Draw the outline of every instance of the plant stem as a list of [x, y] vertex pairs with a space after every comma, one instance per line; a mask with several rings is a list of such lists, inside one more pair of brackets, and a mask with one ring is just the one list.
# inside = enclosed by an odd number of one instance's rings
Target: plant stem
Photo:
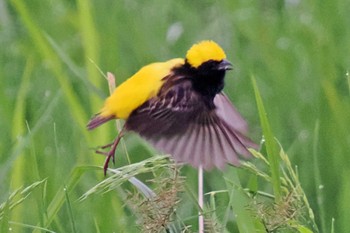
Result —
[[199, 233], [203, 233], [204, 231], [204, 224], [203, 207], [204, 203], [203, 198], [203, 169], [201, 165], [198, 169], [198, 201], [200, 209], [199, 214]]

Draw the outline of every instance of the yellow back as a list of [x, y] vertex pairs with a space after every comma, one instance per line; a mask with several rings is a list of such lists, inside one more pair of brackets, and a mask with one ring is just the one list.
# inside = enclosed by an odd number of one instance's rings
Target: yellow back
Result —
[[105, 101], [105, 104], [100, 114], [103, 117], [115, 116], [116, 118], [123, 119], [127, 119], [133, 110], [134, 110], [140, 106], [149, 99], [153, 97], [157, 94], [163, 83], [162, 79], [170, 73], [171, 68], [178, 65], [184, 64], [184, 60], [180, 58], [176, 58], [178, 59], [173, 59], [166, 62], [153, 63], [143, 67], [135, 74], [124, 82], [119, 86], [115, 90], [111, 96]]

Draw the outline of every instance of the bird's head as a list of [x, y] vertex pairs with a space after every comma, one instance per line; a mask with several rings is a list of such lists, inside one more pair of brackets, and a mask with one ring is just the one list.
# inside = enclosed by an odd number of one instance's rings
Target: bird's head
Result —
[[213, 41], [206, 40], [208, 41], [203, 41], [193, 45], [188, 51], [186, 55], [186, 61], [192, 68], [201, 70], [202, 69], [209, 71], [224, 71], [232, 69], [231, 63], [226, 60], [226, 55], [222, 48], [218, 44]]

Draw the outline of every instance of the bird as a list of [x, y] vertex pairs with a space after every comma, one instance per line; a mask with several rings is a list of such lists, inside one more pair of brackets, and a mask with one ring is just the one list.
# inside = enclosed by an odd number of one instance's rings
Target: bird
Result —
[[106, 155], [106, 159], [103, 167], [105, 176], [111, 157], [114, 163], [115, 152], [120, 139], [128, 132], [135, 132], [151, 144], [160, 152], [170, 154], [177, 163], [189, 164], [196, 168], [203, 167], [206, 171], [215, 168], [223, 169], [227, 163], [236, 166], [240, 166], [240, 158], [249, 159], [251, 154], [248, 148], [255, 148], [256, 144], [246, 136], [247, 132], [247, 124], [245, 120], [223, 92], [225, 73], [232, 69], [232, 65], [227, 59], [224, 50], [215, 42], [211, 40], [203, 40], [191, 46], [187, 52], [185, 58], [176, 58], [163, 62], [155, 62], [143, 67], [128, 79], [119, 85], [107, 99], [99, 113], [95, 114], [87, 124], [87, 129], [91, 130], [113, 119], [121, 119], [125, 120], [123, 127], [113, 142], [101, 148], [110, 148], [109, 151], [95, 151]]

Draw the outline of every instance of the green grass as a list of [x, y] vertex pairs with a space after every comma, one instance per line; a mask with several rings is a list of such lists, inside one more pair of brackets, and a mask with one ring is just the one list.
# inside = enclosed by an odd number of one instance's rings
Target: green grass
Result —
[[[129, 134], [125, 139], [125, 145], [118, 148], [116, 166], [126, 173], [112, 175], [110, 180], [105, 181], [101, 167], [105, 158], [93, 153], [95, 147], [110, 142], [116, 135], [114, 122], [88, 133], [85, 127], [89, 117], [98, 111], [109, 92], [107, 82], [98, 69], [115, 73], [117, 85], [130, 76], [140, 67], [150, 62], [183, 56], [192, 44], [203, 39], [213, 39], [223, 46], [235, 69], [227, 75], [225, 91], [250, 124], [250, 137], [259, 142], [264, 138], [261, 150], [254, 153], [256, 157], [241, 168], [229, 168], [223, 172], [215, 170], [205, 173], [204, 188], [206, 204], [203, 211], [207, 229], [222, 229], [218, 232], [264, 232], [266, 224], [271, 229], [278, 227], [278, 232], [347, 232], [350, 227], [348, 219], [350, 206], [350, 188], [348, 180], [350, 168], [349, 154], [350, 150], [350, 84], [349, 80], [350, 60], [350, 4], [348, 0], [300, 1], [128, 1], [62, 1], [33, 1], [12, 0], [0, 2], [5, 7], [0, 7], [0, 139], [0, 232], [12, 227], [14, 232], [140, 232], [142, 216], [147, 216], [147, 212], [138, 212], [129, 200], [135, 200], [148, 206], [161, 205], [158, 199], [146, 201], [142, 193], [151, 188], [159, 197], [179, 186], [162, 187], [148, 180], [158, 177], [164, 179], [172, 174], [159, 157], [150, 157], [155, 154], [153, 149], [137, 136]], [[169, 208], [173, 222], [168, 227], [173, 233], [188, 227], [189, 231], [196, 232], [198, 228], [197, 179], [196, 170], [186, 166], [179, 171], [185, 180], [179, 190], [176, 210]], [[300, 207], [293, 219], [289, 214]], [[127, 174], [135, 175], [129, 183]], [[82, 201], [85, 193], [90, 195]]]

